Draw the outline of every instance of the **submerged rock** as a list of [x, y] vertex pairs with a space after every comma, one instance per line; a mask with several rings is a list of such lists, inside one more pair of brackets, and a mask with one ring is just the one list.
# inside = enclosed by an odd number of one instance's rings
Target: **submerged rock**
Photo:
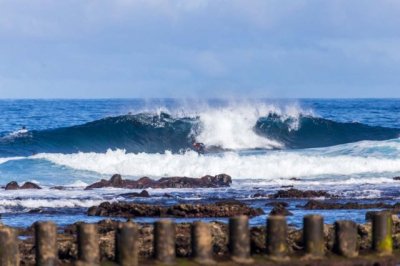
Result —
[[321, 197], [330, 198], [335, 197], [335, 196], [325, 191], [317, 190], [308, 190], [304, 191], [296, 189], [291, 189], [287, 190], [280, 190], [278, 191], [274, 194], [269, 197], [274, 198], [316, 198]]
[[129, 198], [144, 197], [150, 197], [150, 194], [145, 190], [144, 190], [139, 193], [135, 192], [129, 193], [125, 193], [118, 196], [120, 196], [125, 198]]
[[122, 179], [121, 175], [116, 174], [112, 176], [110, 180], [103, 179], [100, 181], [90, 185], [85, 188], [87, 190], [97, 188], [109, 187], [122, 188], [134, 189], [157, 188], [208, 188], [225, 187], [229, 187], [232, 182], [231, 176], [224, 174], [213, 176], [208, 175], [200, 178], [182, 177], [165, 177], [158, 180], [154, 180], [148, 177], [143, 177], [138, 180], [126, 180]]
[[89, 207], [87, 214], [90, 216], [102, 216], [125, 217], [182, 217], [186, 218], [215, 217], [230, 217], [240, 215], [257, 216], [264, 213], [261, 208], [256, 209], [242, 203], [232, 202], [222, 202], [211, 204], [181, 204], [170, 206], [165, 206], [145, 204], [140, 204], [128, 202], [118, 202], [114, 203], [104, 202], [97, 206]]
[[13, 181], [11, 182], [10, 182], [6, 185], [5, 190], [10, 190], [27, 189], [41, 189], [41, 187], [34, 183], [30, 182], [25, 182], [21, 187], [17, 182]]

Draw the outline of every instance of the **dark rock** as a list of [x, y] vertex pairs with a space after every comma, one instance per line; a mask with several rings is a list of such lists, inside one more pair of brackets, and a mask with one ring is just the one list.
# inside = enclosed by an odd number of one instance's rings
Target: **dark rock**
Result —
[[256, 193], [250, 197], [255, 198], [263, 198], [267, 197], [267, 194], [263, 193]]
[[400, 176], [395, 176], [397, 177], [393, 177], [393, 180], [400, 180]]
[[294, 177], [290, 178], [289, 179], [289, 180], [294, 181], [301, 181], [301, 179]]
[[269, 197], [274, 198], [314, 198], [321, 197], [330, 198], [335, 197], [335, 196], [325, 191], [313, 190], [308, 190], [304, 191], [296, 189], [291, 189], [287, 190], [280, 190], [278, 191], [274, 194]]
[[119, 195], [125, 198], [129, 198], [142, 197], [150, 197], [150, 194], [145, 190], [144, 190], [139, 193], [135, 192], [131, 193], [126, 193]]
[[104, 202], [98, 206], [90, 207], [87, 213], [90, 216], [102, 216], [125, 217], [183, 217], [187, 218], [214, 217], [230, 217], [240, 215], [257, 216], [265, 213], [260, 209], [255, 209], [243, 203], [239, 204], [235, 202], [220, 202], [213, 204], [179, 204], [171, 206], [165, 206], [133, 203], [127, 202], [118, 202], [114, 203]]
[[281, 186], [281, 188], [292, 188], [295, 186], [291, 185], [285, 185]]
[[213, 176], [208, 175], [200, 178], [182, 177], [165, 177], [158, 180], [154, 180], [147, 177], [143, 177], [137, 180], [123, 180], [120, 175], [113, 175], [110, 180], [102, 180], [86, 187], [85, 190], [97, 188], [109, 187], [122, 188], [134, 189], [157, 188], [208, 188], [225, 187], [229, 187], [232, 182], [231, 176], [224, 174]]
[[299, 206], [297, 207], [302, 207], [309, 210], [324, 209], [378, 209], [393, 208], [396, 206], [380, 202], [375, 203], [363, 204], [355, 202], [337, 203], [339, 202], [328, 202], [324, 201], [310, 200], [303, 206]]
[[30, 182], [26, 182], [19, 188], [22, 189], [41, 189], [41, 187], [34, 183]]
[[284, 207], [280, 205], [278, 205], [274, 207], [269, 214], [272, 215], [276, 215], [289, 216], [294, 215]]
[[110, 182], [111, 186], [116, 187], [122, 187], [123, 185], [123, 181], [121, 175], [117, 174], [116, 174], [112, 176], [109, 182]]
[[20, 188], [17, 182], [13, 181], [9, 182], [5, 187], [5, 190], [18, 190]]
[[30, 182], [26, 182], [21, 186], [19, 186], [17, 182], [13, 181], [6, 185], [5, 190], [10, 190], [27, 189], [41, 189], [41, 187], [34, 183]]
[[62, 186], [53, 186], [55, 187], [51, 187], [51, 189], [60, 190], [66, 190], [66, 187]]

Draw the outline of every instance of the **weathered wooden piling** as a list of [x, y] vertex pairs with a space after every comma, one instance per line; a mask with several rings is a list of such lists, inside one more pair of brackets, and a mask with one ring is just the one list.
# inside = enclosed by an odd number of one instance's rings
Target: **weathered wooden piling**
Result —
[[231, 258], [234, 261], [238, 263], [244, 264], [253, 262], [250, 255], [251, 250], [250, 249], [250, 239], [249, 222], [247, 216], [238, 216], [229, 219], [229, 247]]
[[154, 255], [155, 259], [162, 263], [167, 264], [174, 264], [176, 255], [175, 246], [175, 227], [174, 223], [170, 220], [161, 220], [154, 223]]
[[20, 264], [20, 259], [18, 245], [17, 238], [15, 230], [9, 227], [5, 226], [1, 226], [0, 229], [0, 265], [3, 266], [19, 266]]
[[339, 255], [350, 258], [358, 256], [357, 233], [357, 224], [353, 221], [347, 220], [335, 221], [335, 252]]
[[89, 224], [83, 223], [78, 226], [77, 236], [78, 248], [78, 259], [80, 263], [88, 265], [99, 265], [100, 261], [100, 257], [99, 240], [97, 232], [97, 226], [94, 224]]
[[115, 251], [115, 259], [119, 266], [138, 266], [138, 253], [139, 249], [138, 244], [138, 238], [139, 238], [137, 225], [131, 222], [127, 222], [122, 224], [118, 227], [116, 232]]
[[57, 239], [56, 225], [51, 222], [35, 222], [35, 240], [36, 262], [36, 266], [52, 266], [57, 265], [58, 261], [57, 243]]
[[270, 259], [277, 260], [288, 260], [287, 229], [287, 224], [285, 216], [272, 215], [267, 218], [266, 233], [266, 243], [267, 253]]
[[215, 262], [212, 257], [212, 237], [209, 224], [202, 222], [193, 222], [191, 229], [191, 233], [192, 255], [193, 259], [200, 264], [206, 265], [210, 265], [215, 264]]
[[323, 228], [323, 217], [319, 215], [305, 215], [303, 221], [303, 239], [306, 256], [311, 257], [320, 257], [324, 256], [325, 250], [325, 246]]
[[392, 218], [390, 212], [377, 212], [372, 215], [372, 249], [376, 252], [381, 255], [388, 255], [392, 254], [393, 249], [392, 228]]

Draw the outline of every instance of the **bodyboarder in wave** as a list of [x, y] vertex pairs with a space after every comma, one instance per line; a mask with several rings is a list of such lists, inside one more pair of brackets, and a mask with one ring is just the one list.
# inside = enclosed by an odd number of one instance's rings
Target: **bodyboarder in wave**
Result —
[[194, 141], [192, 145], [194, 150], [199, 154], [204, 154], [205, 152], [205, 145], [202, 143], [196, 142]]

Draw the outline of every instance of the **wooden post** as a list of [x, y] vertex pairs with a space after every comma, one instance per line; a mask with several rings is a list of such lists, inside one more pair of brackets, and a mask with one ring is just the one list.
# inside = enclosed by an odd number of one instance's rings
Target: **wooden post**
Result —
[[100, 261], [100, 257], [99, 242], [97, 231], [97, 226], [94, 224], [87, 224], [83, 223], [78, 226], [78, 259], [81, 263], [89, 265], [99, 265]]
[[131, 222], [123, 223], [123, 224], [117, 228], [116, 237], [116, 245], [115, 254], [116, 262], [121, 266], [138, 266], [138, 253], [139, 249], [138, 244], [138, 238], [139, 238], [137, 225]]
[[170, 220], [161, 220], [154, 223], [154, 255], [155, 259], [162, 263], [167, 264], [174, 264], [176, 255], [175, 248], [175, 227], [174, 223]]
[[393, 247], [392, 230], [392, 218], [390, 213], [386, 212], [378, 212], [372, 215], [372, 247], [374, 251], [381, 255], [388, 255], [392, 254]]
[[305, 215], [303, 222], [303, 238], [306, 255], [312, 257], [320, 257], [324, 256], [325, 252], [325, 246], [323, 228], [323, 217], [319, 215]]
[[335, 250], [339, 255], [344, 256], [349, 258], [358, 256], [357, 235], [357, 226], [354, 221], [347, 220], [335, 221]]
[[51, 222], [35, 222], [35, 234], [36, 266], [52, 266], [57, 265], [58, 261], [57, 244], [56, 236], [57, 237], [56, 229], [56, 225]]
[[194, 222], [192, 225], [191, 232], [192, 254], [193, 259], [200, 264], [209, 265], [215, 264], [215, 262], [212, 258], [212, 237], [210, 229], [209, 224], [202, 222]]
[[0, 265], [3, 266], [19, 266], [20, 264], [20, 260], [17, 237], [15, 230], [9, 227], [4, 226], [0, 226]]
[[237, 216], [239, 217], [230, 218], [229, 223], [229, 247], [231, 255], [232, 260], [238, 263], [244, 264], [248, 264], [253, 262], [250, 256], [250, 236], [249, 225], [247, 216]]
[[287, 225], [286, 218], [283, 216], [274, 215], [267, 218], [266, 242], [267, 252], [270, 258], [274, 260], [288, 260], [287, 229]]

